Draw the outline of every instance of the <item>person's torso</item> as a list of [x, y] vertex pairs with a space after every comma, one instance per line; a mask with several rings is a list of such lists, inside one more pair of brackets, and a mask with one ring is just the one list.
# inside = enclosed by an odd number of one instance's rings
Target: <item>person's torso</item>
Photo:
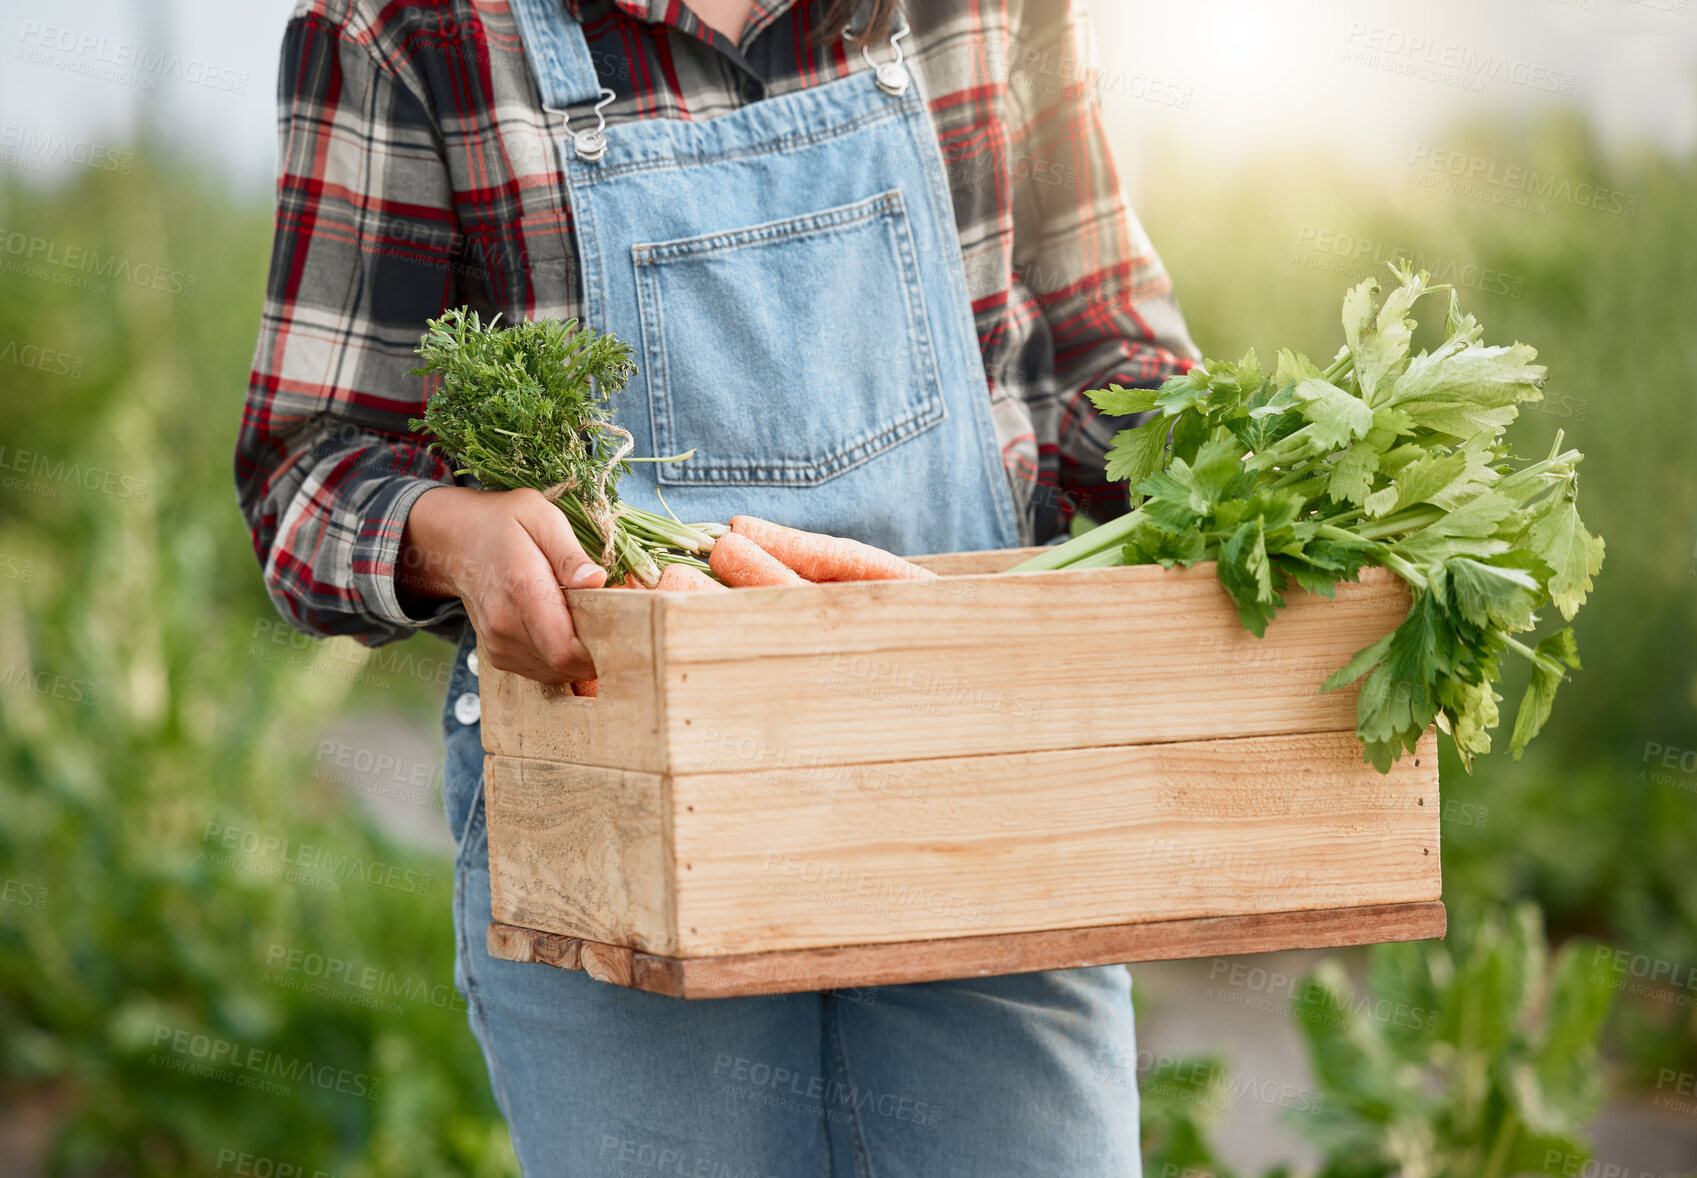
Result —
[[[411, 55], [397, 70], [438, 128], [452, 192], [450, 304], [467, 303], [487, 316], [581, 318], [585, 311], [582, 263], [556, 145], [560, 119], [544, 110], [513, 11], [454, 1], [436, 6], [409, 5], [386, 11], [379, 41]], [[904, 57], [927, 103], [942, 159], [966, 290], [986, 376], [995, 443], [1008, 470], [1036, 468], [1032, 418], [1018, 391], [1047, 377], [1047, 327], [1015, 269], [1013, 157], [1018, 95], [1009, 89], [1009, 14], [1002, 8], [930, 3], [910, 6], [911, 35], [903, 40]], [[871, 69], [869, 62], [817, 27], [826, 5], [817, 1], [787, 7], [730, 53], [670, 25], [637, 20], [607, 0], [582, 7], [585, 37], [600, 83], [616, 96], [603, 110], [610, 134], [625, 123], [656, 118], [705, 121]]]

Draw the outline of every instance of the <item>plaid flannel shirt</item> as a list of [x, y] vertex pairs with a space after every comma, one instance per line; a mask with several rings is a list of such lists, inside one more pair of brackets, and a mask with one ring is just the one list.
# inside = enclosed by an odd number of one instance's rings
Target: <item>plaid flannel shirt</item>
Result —
[[[275, 238], [263, 317], [235, 461], [240, 501], [269, 591], [283, 616], [311, 634], [349, 634], [372, 646], [427, 628], [452, 636], [464, 622], [457, 601], [411, 614], [395, 587], [404, 523], [418, 495], [455, 477], [407, 423], [422, 413], [426, 382], [408, 374], [426, 320], [462, 303], [506, 319], [579, 316], [582, 302], [572, 225], [553, 147], [561, 120], [542, 109], [513, 15], [502, 0], [448, 0], [382, 5], [373, 0], [302, 0], [285, 31], [278, 87], [280, 144]], [[1147, 387], [1189, 367], [1196, 356], [1159, 259], [1126, 205], [1107, 149], [1091, 70], [1088, 17], [1064, 0], [929, 0], [906, 6], [913, 33], [902, 44], [929, 101], [947, 170], [999, 444], [1028, 542], [1053, 536], [1077, 509], [1102, 518], [1124, 511], [1124, 488], [1105, 483], [1102, 458], [1121, 422], [1101, 417], [1082, 392], [1110, 382]], [[826, 0], [759, 0], [738, 44], [707, 27], [679, 0], [565, 0], [582, 22], [598, 75], [617, 96], [605, 111], [609, 126], [640, 118], [710, 119], [766, 97], [840, 78], [866, 63], [820, 26]]]

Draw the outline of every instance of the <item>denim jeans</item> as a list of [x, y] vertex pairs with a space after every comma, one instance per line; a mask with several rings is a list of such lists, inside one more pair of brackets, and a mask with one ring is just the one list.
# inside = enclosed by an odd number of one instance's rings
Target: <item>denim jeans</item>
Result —
[[444, 808], [458, 837], [453, 911], [456, 931], [455, 979], [527, 1178], [952, 1178], [1136, 1178], [1140, 1174], [1136, 1055], [1129, 971], [1120, 966], [780, 996], [688, 1001], [619, 988], [552, 965], [494, 960], [485, 949], [491, 906], [479, 723], [460, 723], [454, 703], [478, 688], [466, 658], [473, 642], [469, 629], [451, 677], [443, 719], [448, 753], [444, 773]]

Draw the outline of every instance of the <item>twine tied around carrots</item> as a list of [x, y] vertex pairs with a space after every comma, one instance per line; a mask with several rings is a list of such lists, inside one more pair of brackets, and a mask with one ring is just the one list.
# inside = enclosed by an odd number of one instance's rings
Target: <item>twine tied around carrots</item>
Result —
[[[613, 508], [607, 492], [607, 483], [610, 472], [634, 449], [634, 438], [627, 430], [610, 422], [600, 422], [599, 427], [622, 439], [609, 461], [598, 466], [592, 496], [585, 505], [589, 516], [605, 539], [600, 562], [604, 568], [612, 569], [615, 557], [615, 520], [617, 513]], [[566, 493], [578, 490], [579, 482], [575, 475], [544, 489], [541, 493], [552, 504]]]

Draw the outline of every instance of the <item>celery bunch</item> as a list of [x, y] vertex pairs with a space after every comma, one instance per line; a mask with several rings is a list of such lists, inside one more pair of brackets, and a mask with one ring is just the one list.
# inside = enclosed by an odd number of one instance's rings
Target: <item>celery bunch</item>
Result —
[[[1514, 458], [1502, 435], [1523, 404], [1541, 399], [1545, 371], [1528, 345], [1485, 345], [1477, 320], [1461, 313], [1454, 289], [1429, 286], [1429, 275], [1393, 268], [1400, 283], [1379, 304], [1375, 279], [1354, 286], [1342, 305], [1345, 345], [1325, 370], [1297, 352], [1282, 351], [1270, 376], [1252, 351], [1236, 364], [1211, 362], [1152, 390], [1112, 387], [1089, 394], [1104, 414], [1150, 414], [1142, 424], [1119, 434], [1108, 457], [1108, 475], [1133, 483], [1132, 512], [1029, 560], [1015, 571], [1159, 562], [1168, 567], [1212, 560], [1245, 625], [1259, 636], [1281, 606], [1289, 583], [1323, 596], [1370, 564], [1389, 569], [1411, 586], [1414, 603], [1402, 624], [1330, 676], [1323, 691], [1361, 681], [1356, 728], [1368, 760], [1383, 772], [1434, 722], [1453, 736], [1464, 765], [1488, 749], [1498, 719], [1500, 658], [1510, 652], [1531, 662], [1532, 677], [1515, 719], [1510, 746], [1516, 758], [1549, 718], [1557, 686], [1579, 663], [1572, 630], [1564, 626], [1533, 645], [1514, 636], [1533, 630], [1549, 604], [1571, 621], [1600, 570], [1605, 544], [1586, 530], [1577, 510], [1577, 450], [1562, 450], [1561, 435], [1544, 459], [1527, 463]], [[1445, 288], [1450, 292], [1442, 342], [1434, 351], [1410, 354], [1418, 300]]]

